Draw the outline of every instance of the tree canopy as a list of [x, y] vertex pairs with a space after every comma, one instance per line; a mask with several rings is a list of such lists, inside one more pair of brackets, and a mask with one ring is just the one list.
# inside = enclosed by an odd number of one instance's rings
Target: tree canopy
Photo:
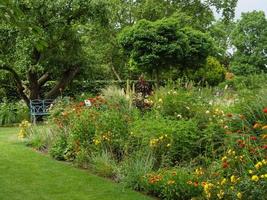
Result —
[[195, 68], [202, 65], [212, 50], [213, 44], [209, 35], [198, 30], [185, 26], [191, 19], [184, 16], [179, 19], [175, 17], [168, 18], [153, 22], [142, 20], [133, 26], [123, 31], [120, 36], [119, 41], [123, 48], [135, 65], [143, 70], [151, 73], [155, 71], [156, 72], [173, 67], [177, 68], [182, 71], [188, 68]]
[[241, 18], [238, 22], [232, 34], [232, 43], [236, 50], [233, 57], [232, 67], [235, 73], [240, 74], [244, 74], [254, 72], [267, 71], [267, 20], [265, 15], [263, 11], [254, 11], [249, 13], [243, 13]]

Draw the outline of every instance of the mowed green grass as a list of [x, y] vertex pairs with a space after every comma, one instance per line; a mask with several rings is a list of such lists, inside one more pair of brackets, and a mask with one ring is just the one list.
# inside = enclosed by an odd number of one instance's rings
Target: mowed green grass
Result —
[[120, 185], [99, 177], [92, 175], [87, 171], [78, 169], [68, 164], [56, 161], [45, 155], [36, 152], [30, 148], [25, 147], [24, 144], [17, 140], [16, 134], [18, 130], [17, 128], [0, 128], [0, 200], [147, 200], [152, 198], [150, 198], [141, 194], [124, 188]]

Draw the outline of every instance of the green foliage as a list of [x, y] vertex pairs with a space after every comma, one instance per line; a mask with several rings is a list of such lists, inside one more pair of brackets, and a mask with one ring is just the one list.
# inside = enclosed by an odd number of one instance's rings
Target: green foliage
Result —
[[234, 53], [234, 57], [232, 65], [232, 70], [238, 75], [242, 75], [259, 72], [260, 71], [266, 71], [266, 66], [267, 62], [266, 57], [266, 52], [263, 50], [266, 49], [267, 43], [267, 22], [266, 17], [263, 11], [255, 11], [248, 13], [243, 13], [241, 19], [237, 24], [233, 31], [232, 38], [232, 43], [236, 48], [236, 52]]
[[53, 128], [42, 126], [31, 126], [29, 131], [30, 131], [29, 135], [27, 137], [26, 144], [40, 151], [44, 151], [45, 152], [51, 148], [51, 146], [57, 138], [57, 133], [55, 129]]
[[152, 172], [154, 164], [154, 157], [148, 152], [138, 151], [140, 152], [135, 152], [132, 156], [123, 161], [120, 168], [119, 167], [118, 177], [122, 184], [126, 186], [136, 190], [144, 190], [144, 185], [142, 180], [145, 175], [151, 172]]
[[232, 78], [234, 79], [227, 80], [219, 85], [219, 87], [226, 87], [226, 86], [237, 91], [248, 90], [249, 90], [252, 92], [265, 87], [266, 85], [265, 80], [266, 82], [267, 75], [265, 74], [249, 74], [251, 75], [243, 76], [236, 76]]
[[49, 152], [52, 157], [58, 160], [66, 160], [66, 157], [65, 157], [67, 150], [68, 145], [66, 136], [62, 134], [60, 135], [59, 135], [57, 140], [55, 140], [55, 142], [52, 146]]
[[23, 102], [10, 102], [10, 103], [5, 100], [3, 101], [5, 102], [0, 103], [0, 126], [9, 125], [16, 123], [20, 123], [22, 120], [26, 120], [29, 119], [29, 110], [26, 105], [23, 104]]
[[196, 82], [208, 83], [208, 84], [213, 86], [217, 85], [222, 82], [223, 82], [225, 78], [226, 70], [220, 63], [217, 59], [212, 57], [208, 57], [205, 65], [195, 71], [192, 70], [188, 72], [188, 76], [193, 80]]
[[108, 152], [104, 151], [103, 151], [96, 154], [93, 154], [90, 159], [90, 168], [97, 174], [103, 177], [112, 178], [114, 179], [116, 174], [117, 165], [116, 162]]
[[175, 67], [183, 70], [188, 67], [191, 68], [201, 65], [210, 53], [213, 46], [210, 37], [206, 34], [196, 30], [184, 26], [182, 19], [178, 20], [174, 17], [172, 18], [168, 18], [154, 22], [150, 22], [143, 19], [133, 26], [124, 30], [120, 36], [119, 41], [124, 50], [130, 57], [136, 65], [144, 71], [151, 73], [154, 71], [158, 72], [171, 67]]

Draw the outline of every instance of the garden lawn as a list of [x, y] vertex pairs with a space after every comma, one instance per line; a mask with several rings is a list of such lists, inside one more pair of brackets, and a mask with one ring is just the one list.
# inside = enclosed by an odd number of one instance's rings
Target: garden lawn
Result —
[[126, 189], [121, 186], [110, 181], [90, 174], [87, 171], [78, 169], [68, 164], [56, 161], [29, 148], [25, 147], [23, 143], [18, 140], [16, 134], [19, 130], [16, 128], [0, 128], [0, 200], [148, 200], [150, 198], [136, 192]]

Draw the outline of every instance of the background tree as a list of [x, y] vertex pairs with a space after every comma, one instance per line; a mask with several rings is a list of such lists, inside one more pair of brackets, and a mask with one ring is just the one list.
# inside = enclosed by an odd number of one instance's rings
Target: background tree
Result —
[[232, 43], [235, 47], [235, 51], [233, 56], [232, 69], [234, 73], [239, 74], [245, 74], [258, 72], [263, 71], [267, 72], [267, 20], [265, 15], [263, 11], [255, 11], [248, 13], [243, 13], [234, 30], [232, 34]]
[[[186, 16], [180, 16], [180, 18], [173, 17], [153, 22], [142, 20], [135, 25], [123, 31], [119, 39], [120, 43], [125, 51], [129, 56], [131, 61], [140, 69], [151, 74], [154, 73], [158, 79], [159, 72], [172, 67], [177, 68], [182, 72], [189, 68], [196, 68], [202, 65], [212, 50], [213, 44], [210, 37], [206, 34], [185, 26], [185, 22]], [[190, 17], [186, 19], [190, 21]]]

